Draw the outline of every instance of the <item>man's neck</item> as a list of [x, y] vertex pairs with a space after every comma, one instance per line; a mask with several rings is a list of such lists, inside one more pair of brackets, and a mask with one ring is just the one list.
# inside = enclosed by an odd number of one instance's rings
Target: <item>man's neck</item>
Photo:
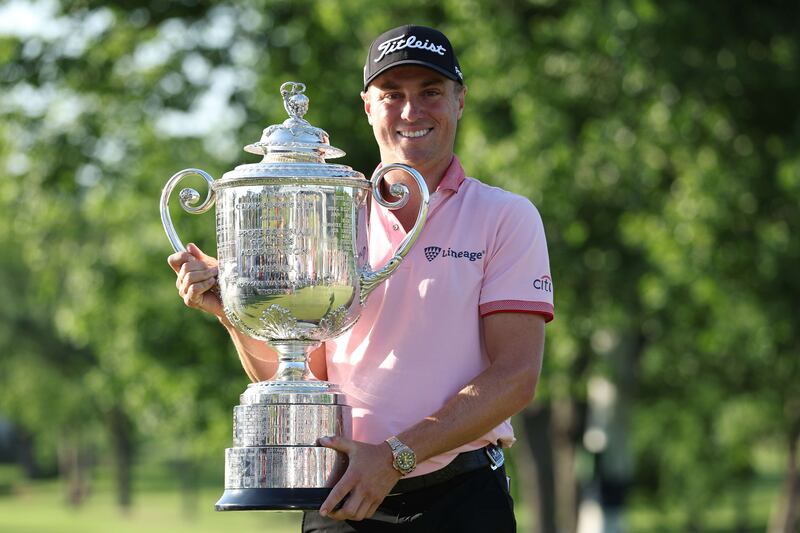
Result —
[[[416, 220], [421, 203], [421, 195], [413, 177], [404, 171], [387, 172], [382, 192], [386, 199], [393, 202], [399, 199], [387, 193], [390, 185], [400, 183], [404, 184], [410, 192], [410, 198], [405, 206], [392, 212], [407, 232], [410, 231]], [[450, 158], [437, 165], [415, 169], [422, 175], [428, 187], [428, 192], [432, 194], [437, 188], [453, 160], [454, 155], [452, 153]], [[385, 162], [381, 164], [391, 164]]]
[[[421, 174], [427, 184], [429, 193], [434, 193], [442, 180], [455, 155], [451, 153], [449, 157], [445, 158], [431, 165], [412, 166], [412, 168]], [[390, 184], [399, 183], [405, 183], [413, 192], [417, 188], [412, 177], [407, 173], [403, 171], [393, 171], [386, 174], [386, 182]], [[397, 161], [382, 161], [382, 165], [388, 165]]]

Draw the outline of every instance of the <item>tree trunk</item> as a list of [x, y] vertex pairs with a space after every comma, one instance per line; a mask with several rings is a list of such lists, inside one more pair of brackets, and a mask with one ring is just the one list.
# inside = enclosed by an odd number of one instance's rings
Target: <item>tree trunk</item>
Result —
[[752, 484], [752, 479], [748, 478], [746, 483], [743, 483], [743, 486], [739, 488], [736, 494], [737, 498], [735, 513], [736, 518], [735, 529], [735, 533], [748, 533], [750, 530], [750, 488]]
[[519, 482], [524, 484], [520, 492], [527, 497], [527, 501], [531, 502], [533, 526], [530, 533], [558, 533], [556, 523], [555, 481], [550, 423], [550, 406], [539, 402], [534, 402], [520, 413], [521, 425], [521, 444], [527, 449], [521, 455], [525, 455], [525, 459], [519, 461], [521, 473]]
[[126, 412], [120, 406], [116, 406], [109, 411], [107, 419], [111, 437], [114, 463], [116, 472], [117, 502], [123, 511], [129, 511], [132, 501], [131, 478], [135, 446], [133, 435], [133, 425]]
[[568, 533], [577, 531], [578, 489], [575, 472], [575, 435], [577, 428], [577, 418], [576, 405], [572, 400], [565, 398], [552, 401], [552, 416], [550, 426], [552, 434], [552, 438], [556, 503], [556, 521], [558, 525], [558, 531]]
[[176, 475], [180, 483], [181, 498], [183, 515], [188, 520], [196, 520], [198, 513], [199, 494], [198, 489], [199, 479], [198, 472], [199, 464], [190, 458], [176, 460], [173, 465], [176, 471]]
[[37, 460], [35, 453], [35, 442], [34, 435], [23, 428], [17, 426], [17, 452], [18, 462], [24, 472], [27, 479], [37, 479], [46, 477], [41, 466]]
[[605, 410], [603, 423], [608, 442], [599, 457], [600, 498], [603, 512], [603, 533], [622, 533], [624, 529], [622, 518], [628, 489], [632, 482], [634, 461], [629, 443], [631, 409], [634, 403], [636, 377], [635, 371], [642, 343], [641, 339], [634, 333], [625, 337], [617, 349], [612, 351], [608, 356], [613, 368], [613, 384], [605, 404], [600, 408]]
[[644, 342], [642, 336], [633, 331], [622, 337], [618, 344], [605, 354], [612, 371], [610, 378], [599, 375], [589, 378], [587, 385], [588, 398], [586, 430], [582, 436], [585, 448], [595, 456], [594, 478], [585, 493], [585, 501], [580, 505], [584, 515], [578, 520], [582, 531], [596, 531], [604, 533], [621, 533], [625, 532], [623, 516], [626, 495], [633, 478], [633, 458], [629, 443], [631, 409], [634, 402], [636, 382], [636, 367]]
[[798, 508], [800, 504], [800, 491], [798, 475], [798, 448], [800, 444], [800, 427], [796, 426], [792, 432], [789, 444], [789, 450], [787, 462], [787, 472], [779, 502], [768, 529], [769, 533], [796, 533], [798, 529]]
[[67, 504], [76, 508], [82, 505], [88, 495], [90, 487], [89, 464], [88, 452], [81, 444], [79, 438], [62, 435], [57, 447], [59, 474], [65, 485], [66, 492], [65, 497]]

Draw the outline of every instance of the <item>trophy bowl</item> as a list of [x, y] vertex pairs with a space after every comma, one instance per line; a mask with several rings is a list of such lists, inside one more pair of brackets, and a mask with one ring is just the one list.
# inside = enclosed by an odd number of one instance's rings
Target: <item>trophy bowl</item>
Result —
[[[181, 207], [191, 214], [205, 213], [216, 203], [216, 228], [218, 263], [218, 292], [227, 318], [241, 332], [268, 343], [277, 352], [278, 370], [270, 380], [251, 383], [240, 397], [240, 404], [233, 409], [233, 446], [225, 452], [225, 489], [216, 510], [253, 510], [318, 509], [346, 468], [347, 456], [316, 444], [323, 436], [352, 436], [351, 409], [337, 385], [316, 379], [308, 368], [308, 354], [326, 340], [337, 337], [355, 324], [370, 292], [393, 273], [419, 236], [427, 216], [429, 193], [423, 177], [413, 168], [399, 164], [384, 165], [369, 179], [347, 166], [326, 163], [325, 159], [343, 156], [344, 152], [330, 145], [328, 134], [302, 118], [309, 106], [303, 83], [285, 82], [280, 89], [289, 119], [265, 129], [260, 141], [245, 147], [246, 151], [264, 156], [259, 163], [239, 165], [217, 181], [201, 169], [189, 168], [172, 175], [162, 191], [160, 208], [163, 226], [175, 251], [185, 251], [170, 218], [169, 199], [179, 181], [192, 174], [205, 178], [209, 191], [201, 204], [199, 192], [189, 188], [179, 191]], [[403, 207], [410, 193], [404, 185], [393, 184], [388, 191], [399, 200], [390, 203], [382, 194], [382, 183], [387, 172], [400, 170], [411, 174], [423, 198], [415, 225], [386, 264], [373, 270], [369, 263], [368, 238], [370, 204], [372, 200], [391, 210]]]

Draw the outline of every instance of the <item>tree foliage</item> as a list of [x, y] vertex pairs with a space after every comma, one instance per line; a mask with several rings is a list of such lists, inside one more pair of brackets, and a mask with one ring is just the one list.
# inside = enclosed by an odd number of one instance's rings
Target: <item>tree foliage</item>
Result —
[[[43, 30], [29, 34], [10, 31], [0, 38], [0, 214], [2, 218], [0, 304], [0, 411], [37, 435], [46, 451], [67, 430], [102, 435], [109, 413], [127, 413], [138, 442], [192, 457], [216, 456], [228, 442], [228, 410], [246, 381], [221, 327], [183, 308], [164, 260], [169, 251], [156, 210], [160, 188], [173, 172], [194, 165], [217, 176], [250, 158], [239, 149], [258, 138], [263, 127], [283, 120], [277, 89], [286, 79], [306, 82], [311, 103], [308, 119], [330, 132], [332, 143], [348, 152], [346, 163], [368, 174], [379, 158], [358, 97], [364, 51], [372, 36], [403, 21], [435, 25], [447, 33], [458, 50], [469, 91], [456, 149], [470, 174], [532, 198], [546, 222], [556, 289], [557, 320], [549, 327], [547, 358], [538, 401], [586, 401], [586, 378], [604, 374], [634, 400], [630, 439], [637, 465], [636, 492], [681, 509], [698, 526], [704, 510], [730, 482], [751, 483], [754, 451], [764, 445], [795, 447], [800, 429], [800, 326], [794, 313], [800, 290], [794, 268], [800, 258], [797, 222], [800, 218], [800, 145], [797, 7], [786, 3], [659, 3], [649, 0], [578, 3], [549, 1], [407, 0], [388, 7], [364, 0], [322, 1], [250, 0], [229, 5], [203, 1], [106, 3], [87, 0], [60, 4]], [[213, 217], [178, 216], [172, 209], [182, 237], [213, 251]]]

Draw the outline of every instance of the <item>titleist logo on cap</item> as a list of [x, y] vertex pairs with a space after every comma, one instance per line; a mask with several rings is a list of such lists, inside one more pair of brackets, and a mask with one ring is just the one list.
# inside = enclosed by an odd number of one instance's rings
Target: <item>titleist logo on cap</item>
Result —
[[452, 46], [448, 38], [441, 32], [433, 28], [413, 25], [404, 25], [389, 30], [381, 34], [371, 43], [364, 67], [364, 89], [366, 90], [370, 83], [387, 70], [402, 65], [415, 65], [431, 69], [446, 77], [459, 83], [463, 83], [463, 77]]
[[406, 37], [406, 34], [380, 43], [377, 48], [382, 53], [373, 61], [376, 63], [380, 62], [386, 55], [399, 51], [406, 48], [415, 48], [425, 50], [436, 53], [443, 56], [447, 50], [444, 46], [434, 44], [426, 39], [425, 41], [419, 40], [413, 35]]

